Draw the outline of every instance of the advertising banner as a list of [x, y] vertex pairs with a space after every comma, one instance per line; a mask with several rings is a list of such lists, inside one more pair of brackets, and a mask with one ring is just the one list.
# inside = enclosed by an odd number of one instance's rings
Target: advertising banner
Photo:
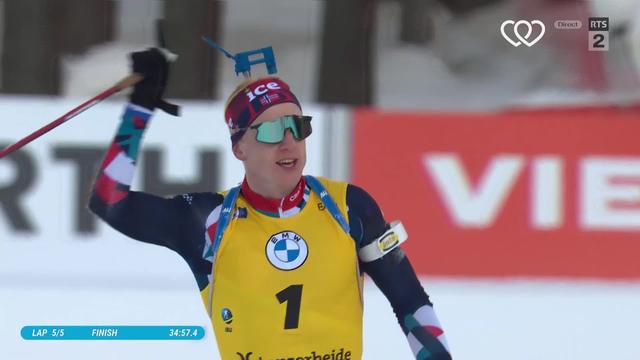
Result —
[[353, 181], [366, 189], [378, 200], [388, 220], [401, 219], [408, 230], [409, 240], [405, 246], [415, 267], [421, 274], [461, 276], [507, 276], [625, 278], [640, 278], [640, 264], [637, 260], [640, 249], [640, 118], [638, 108], [596, 108], [556, 109], [477, 114], [386, 112], [363, 110], [355, 111], [353, 167]]
[[[0, 160], [0, 241], [46, 239], [50, 241], [90, 240], [113, 232], [97, 220], [86, 208], [87, 199], [98, 168], [117, 129], [126, 100], [103, 102], [41, 137], [14, 153]], [[244, 171], [243, 164], [232, 155], [228, 130], [223, 119], [222, 103], [181, 101], [182, 117], [173, 117], [157, 110], [145, 135], [132, 189], [167, 196], [191, 192], [221, 191], [242, 182]], [[0, 136], [0, 148], [13, 143], [77, 106], [83, 100], [43, 98], [5, 97], [0, 100], [0, 112], [7, 115], [3, 121]], [[306, 174], [323, 175], [324, 113], [319, 107], [305, 106], [309, 114], [314, 116], [314, 133], [307, 141], [308, 152]]]

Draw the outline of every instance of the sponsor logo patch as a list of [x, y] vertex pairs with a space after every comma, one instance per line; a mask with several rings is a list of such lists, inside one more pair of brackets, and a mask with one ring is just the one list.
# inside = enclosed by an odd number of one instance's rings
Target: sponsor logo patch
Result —
[[394, 247], [399, 243], [399, 240], [398, 235], [393, 232], [391, 232], [381, 239], [378, 240], [378, 245], [380, 250], [384, 253], [390, 250]]
[[229, 308], [223, 308], [221, 311], [221, 315], [222, 319], [225, 323], [226, 324], [231, 324], [233, 320], [233, 315]]
[[281, 270], [293, 270], [303, 265], [308, 256], [308, 247], [306, 241], [299, 235], [291, 231], [284, 231], [273, 235], [268, 239], [265, 250], [268, 261], [275, 267]]

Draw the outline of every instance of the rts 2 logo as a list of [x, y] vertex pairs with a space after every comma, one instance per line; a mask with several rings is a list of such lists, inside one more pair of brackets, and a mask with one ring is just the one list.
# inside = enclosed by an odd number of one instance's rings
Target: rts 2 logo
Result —
[[[523, 44], [529, 47], [533, 46], [540, 40], [541, 40], [545, 33], [545, 26], [543, 22], [539, 20], [525, 21], [527, 20], [518, 20], [517, 22], [513, 20], [506, 20], [501, 24], [500, 29], [501, 34], [509, 43], [515, 47], [517, 47]], [[536, 37], [532, 37], [533, 29], [534, 25], [537, 25], [540, 29], [540, 31]], [[519, 32], [522, 26], [526, 26], [526, 33], [523, 35]], [[512, 25], [511, 30], [507, 35], [506, 29], [508, 25]], [[516, 40], [512, 39], [511, 32], [515, 36]]]
[[589, 48], [587, 49], [590, 51], [609, 51], [609, 36], [610, 22], [608, 17], [590, 17], [588, 23]]

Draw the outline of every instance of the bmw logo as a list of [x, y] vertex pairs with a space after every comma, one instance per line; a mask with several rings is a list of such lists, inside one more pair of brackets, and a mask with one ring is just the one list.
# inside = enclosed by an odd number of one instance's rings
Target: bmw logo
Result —
[[299, 235], [290, 231], [284, 231], [273, 235], [268, 240], [266, 246], [266, 256], [270, 263], [275, 267], [281, 270], [293, 270], [301, 266], [306, 261], [308, 254], [308, 249], [306, 241]]

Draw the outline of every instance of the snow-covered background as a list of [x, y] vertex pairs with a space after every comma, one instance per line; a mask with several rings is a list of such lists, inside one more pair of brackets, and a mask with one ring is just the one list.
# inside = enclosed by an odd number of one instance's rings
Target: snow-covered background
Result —
[[[189, 270], [178, 256], [163, 248], [137, 243], [101, 226], [99, 240], [70, 236], [69, 214], [55, 214], [68, 223], [48, 225], [34, 238], [11, 233], [6, 222], [0, 224], [0, 359], [167, 359], [182, 358], [215, 359], [212, 333]], [[601, 1], [590, 2], [593, 12], [628, 26], [629, 31], [612, 42], [605, 64], [613, 86], [604, 93], [577, 89], [566, 67], [558, 65], [556, 50], [509, 48], [497, 31], [500, 21], [518, 13], [512, 1], [480, 10], [469, 16], [455, 19], [444, 14], [436, 18], [436, 39], [428, 46], [405, 45], [397, 41], [399, 6], [393, 2], [380, 2], [378, 16], [376, 76], [376, 103], [381, 108], [447, 110], [488, 110], [519, 104], [527, 105], [632, 101], [638, 99], [637, 66], [640, 60], [640, 12], [637, 1]], [[582, 359], [640, 360], [638, 338], [640, 283], [574, 279], [442, 278], [422, 276], [422, 283], [431, 296], [445, 330], [455, 359]], [[271, 44], [275, 48], [281, 75], [288, 79], [303, 101], [313, 103], [316, 88], [322, 8], [322, 1], [267, 0], [260, 1], [237, 0], [225, 2], [224, 46], [238, 51]], [[157, 1], [120, 1], [116, 41], [93, 48], [84, 55], [64, 58], [64, 99], [72, 104], [105, 88], [128, 72], [126, 54], [153, 44], [153, 19], [161, 16]], [[28, 325], [65, 324], [202, 325], [210, 331], [202, 341], [25, 341], [20, 338], [20, 327]], [[409, 359], [412, 355], [387, 302], [372, 283], [367, 283], [365, 295], [365, 356], [367, 360]], [[47, 170], [38, 177], [48, 189], [57, 189], [59, 174], [51, 170], [55, 160], [43, 148], [33, 147], [41, 168]], [[68, 212], [72, 183], [49, 193], [46, 206]], [[222, 62], [220, 93], [226, 93], [237, 84], [230, 64]], [[14, 112], [1, 123], [6, 127], [25, 106], [21, 99], [4, 104]], [[104, 131], [104, 146], [115, 126], [118, 110], [112, 110], [113, 121], [93, 128]], [[207, 141], [204, 134], [178, 136], [184, 144]], [[11, 167], [0, 162], [0, 183], [12, 178]], [[41, 124], [61, 113], [43, 107]], [[122, 95], [98, 106], [118, 108], [123, 102]], [[17, 139], [22, 129], [4, 133], [1, 140]], [[212, 120], [221, 112], [211, 109]], [[176, 166], [168, 166], [173, 172], [181, 172]], [[86, 143], [86, 139], [76, 139], [75, 143]], [[36, 203], [32, 213], [40, 214]]]
[[[80, 244], [0, 243], [0, 339], [0, 359], [31, 359], [39, 357], [50, 359], [158, 359], [193, 358], [214, 359], [215, 342], [193, 279], [186, 265], [176, 254], [160, 247], [136, 243], [115, 234], [109, 242]], [[431, 295], [448, 338], [455, 359], [499, 359], [510, 360], [569, 359], [602, 359], [635, 360], [640, 358], [637, 325], [640, 321], [637, 303], [640, 293], [640, 283], [523, 279], [507, 280], [443, 278], [422, 277], [422, 283]], [[201, 341], [25, 341], [20, 338], [20, 328], [29, 325], [175, 325], [203, 325], [207, 330], [207, 336]], [[371, 281], [365, 284], [365, 319], [364, 360], [412, 359], [411, 352], [386, 300]]]

